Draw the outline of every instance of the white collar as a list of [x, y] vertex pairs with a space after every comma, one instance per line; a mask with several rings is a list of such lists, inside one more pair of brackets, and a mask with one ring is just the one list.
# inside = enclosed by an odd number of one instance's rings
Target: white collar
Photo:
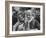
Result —
[[34, 18], [33, 16], [28, 22], [31, 22]]

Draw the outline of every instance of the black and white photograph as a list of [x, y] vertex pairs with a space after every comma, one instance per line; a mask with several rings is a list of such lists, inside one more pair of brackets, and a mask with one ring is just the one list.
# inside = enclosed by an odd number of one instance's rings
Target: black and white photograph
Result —
[[43, 35], [45, 34], [45, 7], [44, 3], [40, 3], [28, 2], [21, 2], [17, 1], [19, 2], [15, 1], [10, 1], [6, 2], [6, 3], [5, 7], [6, 5], [5, 10], [6, 14], [5, 15], [6, 19], [5, 17], [5, 24], [6, 22], [5, 27], [5, 36], [7, 37], [11, 36], [10, 37], [14, 36], [13, 37], [26, 36], [30, 36]]
[[17, 7], [13, 6], [12, 9], [12, 31], [28, 31], [32, 30], [37, 31], [35, 30], [40, 30], [40, 8], [30, 7]]
[[22, 4], [10, 4], [10, 8], [9, 6], [10, 10], [9, 8], [10, 14], [9, 12], [10, 18], [8, 19], [10, 19], [9, 32], [11, 34], [23, 34], [32, 33], [30, 34], [35, 33], [37, 34], [38, 32], [38, 34], [41, 33], [43, 33], [43, 6], [41, 5], [34, 5]]

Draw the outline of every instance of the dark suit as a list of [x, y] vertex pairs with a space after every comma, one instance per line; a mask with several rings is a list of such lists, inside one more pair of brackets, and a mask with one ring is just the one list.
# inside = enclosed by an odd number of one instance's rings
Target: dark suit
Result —
[[[29, 23], [29, 27], [28, 27], [28, 23], [25, 24], [25, 30], [37, 29], [40, 30], [40, 25], [38, 21], [34, 19], [34, 20], [33, 20]], [[28, 29], [28, 28], [30, 28]]]
[[36, 29], [40, 30], [40, 26], [39, 22], [35, 19], [33, 19], [30, 23], [30, 29]]

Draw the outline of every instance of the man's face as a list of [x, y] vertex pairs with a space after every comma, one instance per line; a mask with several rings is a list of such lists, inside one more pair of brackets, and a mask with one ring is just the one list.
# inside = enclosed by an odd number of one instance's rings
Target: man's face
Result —
[[19, 19], [20, 22], [24, 22], [25, 15], [24, 14], [20, 14], [18, 15]]
[[25, 13], [27, 20], [30, 20], [32, 15], [32, 11], [31, 10], [27, 10]]

